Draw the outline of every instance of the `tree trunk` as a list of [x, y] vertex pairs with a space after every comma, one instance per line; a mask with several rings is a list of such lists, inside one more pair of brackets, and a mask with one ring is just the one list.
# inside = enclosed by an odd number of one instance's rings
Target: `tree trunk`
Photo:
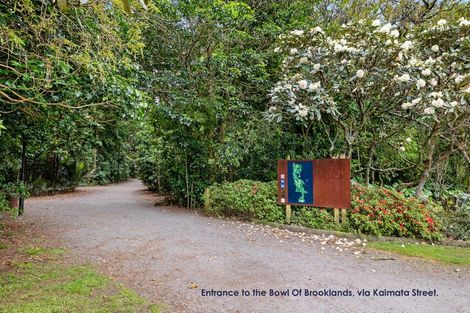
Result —
[[425, 162], [425, 166], [423, 171], [418, 181], [418, 183], [415, 194], [416, 198], [421, 199], [423, 199], [423, 193], [425, 184], [427, 181], [429, 177], [431, 171], [432, 165], [432, 153], [430, 153], [431, 157], [430, 159], [428, 155], [428, 159]]
[[187, 209], [191, 208], [190, 207], [190, 198], [189, 181], [188, 165], [188, 161], [186, 158], [185, 167], [186, 171], [185, 175], [186, 185], [186, 191]]
[[[20, 179], [23, 184], [25, 184], [25, 180], [26, 162], [26, 155], [27, 143], [25, 138], [23, 136], [22, 141], [22, 149], [21, 164], [21, 168]], [[19, 199], [18, 210], [18, 215], [23, 215], [24, 211], [24, 197], [20, 197]]]
[[350, 144], [348, 141], [347, 146], [348, 146], [347, 149], [347, 158], [351, 159], [352, 157], [353, 150], [353, 146], [351, 142]]
[[55, 153], [54, 152], [52, 163], [52, 189], [55, 190], [56, 190], [56, 182], [59, 169], [59, 158], [57, 154]]
[[366, 169], [366, 174], [365, 181], [367, 186], [369, 186], [370, 178], [370, 173], [372, 165], [373, 157], [375, 153], [375, 145], [371, 146], [369, 153], [367, 166]]
[[433, 163], [433, 158], [439, 126], [439, 123], [436, 123], [433, 128], [428, 141], [428, 151], [427, 158], [424, 163], [424, 168], [422, 173], [419, 178], [418, 183], [415, 194], [416, 198], [423, 199], [423, 195], [424, 187], [430, 175], [432, 169]]

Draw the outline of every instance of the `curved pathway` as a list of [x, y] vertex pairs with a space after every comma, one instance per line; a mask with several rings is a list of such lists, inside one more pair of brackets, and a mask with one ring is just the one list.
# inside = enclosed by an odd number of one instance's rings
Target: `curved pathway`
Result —
[[[133, 180], [121, 184], [83, 188], [76, 193], [28, 199], [24, 222], [33, 223], [47, 233], [55, 236], [84, 260], [98, 264], [105, 273], [127, 284], [149, 299], [168, 304], [167, 312], [183, 313], [236, 312], [296, 312], [467, 312], [470, 307], [470, 271], [416, 259], [396, 257], [393, 261], [372, 250], [350, 247], [339, 250], [335, 244], [325, 243], [326, 239], [319, 239], [253, 224], [200, 216], [197, 212], [171, 207], [154, 207], [155, 196], [147, 192], [139, 181]], [[202, 290], [255, 290], [290, 290], [290, 296], [260, 296], [254, 297], [218, 296], [201, 296]], [[437, 296], [416, 297], [410, 296], [373, 296], [375, 288], [397, 291], [404, 289], [436, 290]], [[305, 289], [329, 293], [325, 296], [304, 296]], [[354, 296], [333, 296], [328, 289], [335, 291], [351, 291]], [[371, 297], [361, 297], [356, 292], [363, 289], [371, 290]], [[292, 296], [293, 289], [302, 289], [302, 296]]]

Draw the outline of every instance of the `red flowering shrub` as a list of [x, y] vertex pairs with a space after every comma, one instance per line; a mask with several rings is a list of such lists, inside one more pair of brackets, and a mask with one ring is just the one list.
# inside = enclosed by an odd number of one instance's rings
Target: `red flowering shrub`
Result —
[[426, 239], [441, 239], [440, 226], [436, 219], [436, 207], [432, 204], [425, 205], [415, 198], [407, 198], [402, 194], [394, 190], [376, 186], [365, 187], [355, 183], [352, 187], [352, 207], [349, 218], [350, 227], [360, 233], [375, 235], [407, 237], [414, 237]]
[[[365, 187], [358, 184], [352, 184], [352, 208], [348, 212], [348, 225], [335, 225], [332, 209], [302, 207], [294, 206], [292, 212], [292, 223], [298, 225], [312, 228], [338, 230], [374, 235], [412, 237], [435, 240], [441, 238], [440, 224], [436, 219], [433, 205], [424, 205], [414, 198], [407, 198], [401, 193], [382, 187], [373, 186]], [[207, 188], [204, 195], [205, 211], [208, 215], [227, 216], [235, 216], [243, 219], [267, 222], [276, 222], [281, 223], [285, 222], [285, 207], [277, 204], [277, 181], [266, 183], [248, 180], [241, 180], [235, 182], [216, 184]]]

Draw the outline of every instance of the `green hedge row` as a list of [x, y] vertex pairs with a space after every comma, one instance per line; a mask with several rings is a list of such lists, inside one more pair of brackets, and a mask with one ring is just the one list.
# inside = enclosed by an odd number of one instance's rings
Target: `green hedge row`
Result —
[[[423, 204], [414, 198], [408, 198], [394, 190], [376, 186], [367, 187], [356, 184], [352, 184], [352, 207], [348, 212], [348, 223], [344, 225], [335, 225], [332, 210], [316, 208], [293, 207], [292, 223], [299, 225], [313, 228], [339, 230], [379, 236], [389, 236], [412, 237], [434, 240], [442, 238], [440, 221], [436, 213], [440, 208], [433, 204]], [[213, 185], [207, 188], [203, 197], [205, 212], [210, 215], [221, 216], [233, 216], [247, 220], [254, 220], [264, 222], [275, 222], [284, 223], [284, 207], [277, 204], [277, 189], [276, 182], [262, 182], [247, 180]]]
[[207, 188], [203, 196], [205, 210], [208, 214], [218, 216], [234, 216], [249, 220], [259, 220], [267, 222], [280, 222], [284, 220], [284, 215], [282, 207], [277, 205], [277, 191], [276, 182], [270, 182], [266, 183], [248, 180], [240, 180], [235, 182], [218, 184], [213, 185]]

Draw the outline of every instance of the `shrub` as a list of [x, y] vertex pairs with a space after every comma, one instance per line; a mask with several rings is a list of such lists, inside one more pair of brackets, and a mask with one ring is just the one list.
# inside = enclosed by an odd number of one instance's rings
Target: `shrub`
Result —
[[292, 223], [298, 225], [306, 227], [318, 229], [339, 230], [346, 230], [341, 225], [337, 225], [334, 220], [334, 217], [331, 210], [321, 208], [301, 207], [294, 207], [292, 214]]
[[441, 217], [443, 225], [443, 231], [447, 237], [460, 240], [470, 240], [470, 194], [459, 190], [446, 190], [439, 196], [444, 209], [441, 213]]
[[282, 206], [277, 205], [277, 191], [276, 182], [270, 182], [266, 183], [262, 182], [247, 180], [240, 180], [235, 182], [216, 184], [207, 188], [203, 196], [205, 210], [208, 214], [220, 216], [235, 216], [249, 220], [254, 219], [269, 222], [280, 222], [284, 220], [284, 211]]
[[0, 212], [9, 210], [9, 206], [8, 202], [4, 193], [0, 192]]
[[443, 231], [446, 236], [454, 239], [461, 240], [470, 240], [470, 210], [459, 210], [457, 211], [446, 211], [442, 213]]
[[436, 215], [439, 208], [435, 203], [424, 204], [414, 197], [406, 198], [403, 194], [391, 189], [375, 186], [365, 187], [358, 184], [354, 184], [352, 190], [352, 208], [349, 215], [349, 222], [351, 227], [356, 231], [360, 233], [375, 235], [406, 237], [417, 237], [427, 239], [439, 239], [442, 237], [440, 231], [441, 227]]
[[[408, 198], [394, 190], [376, 186], [365, 187], [358, 184], [352, 184], [352, 208], [348, 212], [348, 225], [336, 225], [331, 210], [317, 208], [293, 207], [292, 223], [311, 228], [341, 230], [351, 231], [370, 235], [385, 236], [414, 237], [433, 240], [442, 238], [440, 231], [441, 226], [436, 213], [440, 207], [433, 203], [424, 204], [414, 198]], [[249, 220], [260, 220], [266, 222], [285, 222], [284, 207], [277, 204], [277, 189], [276, 182], [266, 183], [248, 180], [241, 180], [236, 182], [217, 184], [207, 188], [203, 197], [206, 213], [219, 216], [234, 216]]]
[[8, 195], [6, 196], [22, 197], [26, 198], [30, 195], [25, 184], [23, 182], [19, 182], [13, 183], [15, 182], [10, 182], [6, 184], [5, 184], [0, 188], [4, 194]]

